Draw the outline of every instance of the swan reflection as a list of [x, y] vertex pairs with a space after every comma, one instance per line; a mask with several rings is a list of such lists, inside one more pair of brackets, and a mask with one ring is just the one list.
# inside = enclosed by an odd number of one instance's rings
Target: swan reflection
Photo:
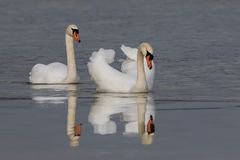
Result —
[[76, 85], [72, 85], [68, 86], [70, 87], [68, 91], [68, 106], [67, 123], [67, 136], [69, 137], [70, 141], [70, 146], [74, 147], [79, 146], [79, 141], [78, 141], [81, 134], [81, 124], [76, 124], [75, 122], [77, 101], [77, 89]]
[[[75, 119], [76, 115], [77, 99], [77, 85], [75, 84], [67, 84], [65, 85], [31, 85], [32, 89], [39, 90], [39, 92], [37, 96], [33, 96], [32, 98], [36, 103], [47, 104], [47, 103], [54, 104], [65, 103], [67, 99], [67, 103], [68, 110], [67, 114], [67, 135], [69, 139], [70, 143], [70, 146], [74, 147], [79, 146], [79, 138], [81, 134], [81, 124], [76, 124]], [[57, 95], [62, 91], [67, 92], [67, 96], [62, 96]], [[50, 97], [49, 95], [50, 93], [51, 95]], [[46, 95], [47, 92], [48, 95]], [[55, 92], [58, 91], [60, 92]], [[40, 96], [38, 95], [41, 94]]]
[[33, 94], [32, 98], [36, 103], [45, 104], [49, 103], [52, 104], [61, 104], [65, 103], [68, 98], [67, 97], [65, 92], [71, 90], [71, 86], [73, 86], [74, 85], [69, 85], [65, 84], [67, 85], [31, 85], [31, 89], [33, 89], [37, 91], [32, 93]]
[[115, 134], [117, 131], [117, 123], [113, 120], [116, 115], [120, 115], [122, 123], [125, 125], [122, 134], [126, 136], [131, 135], [139, 135], [141, 138], [143, 144], [151, 144], [153, 140], [154, 131], [155, 131], [153, 122], [155, 118], [155, 107], [152, 94], [118, 94], [102, 93], [98, 93], [95, 102], [92, 106], [88, 118], [89, 122], [93, 125], [94, 133], [103, 135], [110, 134]]

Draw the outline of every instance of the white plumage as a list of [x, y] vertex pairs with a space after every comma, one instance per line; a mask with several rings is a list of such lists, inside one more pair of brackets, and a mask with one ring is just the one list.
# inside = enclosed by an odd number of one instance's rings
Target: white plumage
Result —
[[30, 78], [29, 76], [30, 82], [35, 83], [60, 83], [64, 81], [67, 76], [67, 66], [64, 64], [57, 62], [55, 62], [47, 65], [41, 64], [37, 64], [33, 67], [31, 72], [30, 73]]
[[51, 63], [47, 65], [43, 64], [38, 64], [34, 65], [30, 73], [29, 74], [29, 81], [34, 84], [46, 84], [67, 83], [76, 83], [80, 80], [77, 74], [77, 70], [76, 66], [74, 49], [73, 40], [80, 42], [80, 39], [78, 33], [78, 29], [76, 25], [71, 24], [67, 27], [65, 36], [66, 44], [67, 61], [67, 65], [57, 62]]
[[140, 74], [144, 74], [136, 70], [138, 69], [137, 64], [137, 56], [145, 56], [140, 52], [145, 52], [146, 48], [151, 48], [148, 50], [152, 50], [151, 46], [148, 44], [144, 43], [144, 45], [140, 45], [139, 54], [138, 49], [134, 48], [127, 47], [123, 45], [121, 47], [122, 51], [128, 58], [122, 61], [121, 71], [114, 68], [110, 65], [114, 60], [115, 55], [115, 51], [111, 49], [106, 49], [100, 48], [97, 52], [93, 52], [93, 53], [88, 64], [88, 69], [91, 76], [97, 86], [97, 91], [104, 92], [146, 92], [151, 90], [153, 85], [155, 69], [154, 63], [152, 70], [149, 70], [147, 66], [144, 58], [142, 58], [144, 62], [142, 62], [143, 68], [144, 66], [145, 77], [146, 85], [148, 87], [142, 87], [143, 89], [136, 88], [137, 82], [137, 71]]

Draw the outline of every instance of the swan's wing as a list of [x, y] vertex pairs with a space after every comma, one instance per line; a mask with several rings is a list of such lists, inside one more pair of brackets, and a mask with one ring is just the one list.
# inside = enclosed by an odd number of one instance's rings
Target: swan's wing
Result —
[[98, 52], [93, 52], [91, 58], [90, 56], [90, 60], [94, 60], [94, 58], [100, 55], [101, 55], [104, 61], [106, 61], [106, 63], [110, 64], [114, 62], [115, 52], [114, 50], [110, 49], [106, 49], [100, 48]]
[[88, 67], [89, 73], [96, 84], [98, 88], [97, 89], [98, 91], [117, 92], [129, 92], [133, 86], [134, 84], [134, 79], [126, 74], [121, 72], [117, 70], [108, 64], [113, 62], [115, 56], [115, 52], [114, 50], [110, 50], [100, 49], [99, 51], [95, 52], [94, 51], [91, 57], [90, 56], [90, 60], [88, 63]]
[[40, 64], [36, 64], [32, 69], [30, 73], [29, 79], [31, 83], [59, 83], [64, 82], [62, 81], [66, 78], [67, 72], [67, 66], [64, 64], [57, 62], [55, 62], [48, 65]]
[[126, 46], [123, 44], [122, 43], [121, 47], [120, 47], [123, 52], [129, 59], [134, 60], [136, 61], [137, 59], [137, 48], [133, 48]]
[[121, 70], [122, 72], [133, 75], [136, 75], [136, 66], [137, 54], [137, 50], [136, 48], [132, 48], [124, 45], [123, 43], [120, 48], [127, 57], [128, 58], [122, 61]]
[[121, 70], [123, 73], [129, 74], [136, 75], [137, 71], [136, 61], [130, 59], [126, 59], [122, 61]]
[[47, 75], [47, 79], [48, 83], [62, 83], [65, 79], [67, 76], [67, 66], [64, 64], [57, 62], [55, 62], [48, 65]]

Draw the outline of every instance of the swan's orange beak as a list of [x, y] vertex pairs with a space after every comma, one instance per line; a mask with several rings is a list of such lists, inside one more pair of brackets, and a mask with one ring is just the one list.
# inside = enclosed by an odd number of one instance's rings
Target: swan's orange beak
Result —
[[73, 35], [73, 37], [75, 41], [80, 43], [81, 42], [79, 34], [76, 32], [74, 32]]
[[152, 69], [152, 59], [150, 55], [147, 55], [146, 58], [147, 65], [150, 70]]

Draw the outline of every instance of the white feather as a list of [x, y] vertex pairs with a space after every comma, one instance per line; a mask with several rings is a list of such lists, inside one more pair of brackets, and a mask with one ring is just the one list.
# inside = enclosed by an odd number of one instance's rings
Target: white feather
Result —
[[[97, 86], [97, 90], [101, 92], [131, 92], [133, 88], [136, 83], [137, 73], [137, 66], [136, 62], [137, 58], [137, 49], [135, 48], [125, 47], [127, 46], [122, 45], [121, 48], [123, 52], [128, 58], [122, 62], [121, 71], [118, 70], [109, 65], [109, 64], [113, 62], [115, 55], [115, 51], [110, 49], [102, 49], [104, 48], [99, 49], [99, 51], [93, 53], [88, 63], [88, 67], [89, 73], [95, 82]], [[154, 77], [155, 69], [154, 63], [153, 65], [153, 69], [149, 70], [145, 61], [144, 59], [144, 66], [147, 84], [148, 86], [148, 90], [152, 89]]]
[[64, 80], [67, 76], [67, 66], [64, 64], [57, 62], [55, 62], [47, 65], [41, 64], [37, 64], [33, 67], [29, 77], [30, 81], [36, 83], [60, 83], [64, 81]]
[[128, 92], [131, 90], [131, 86], [135, 83], [134, 78], [117, 70], [108, 64], [111, 62], [109, 57], [111, 57], [111, 60], [113, 60], [115, 56], [115, 51], [113, 50], [106, 50], [102, 48], [97, 51], [98, 52], [93, 52], [92, 57], [91, 55], [90, 60], [88, 63], [88, 69], [90, 74], [92, 78], [95, 82], [97, 86], [97, 90], [102, 92], [106, 91], [111, 92]]

